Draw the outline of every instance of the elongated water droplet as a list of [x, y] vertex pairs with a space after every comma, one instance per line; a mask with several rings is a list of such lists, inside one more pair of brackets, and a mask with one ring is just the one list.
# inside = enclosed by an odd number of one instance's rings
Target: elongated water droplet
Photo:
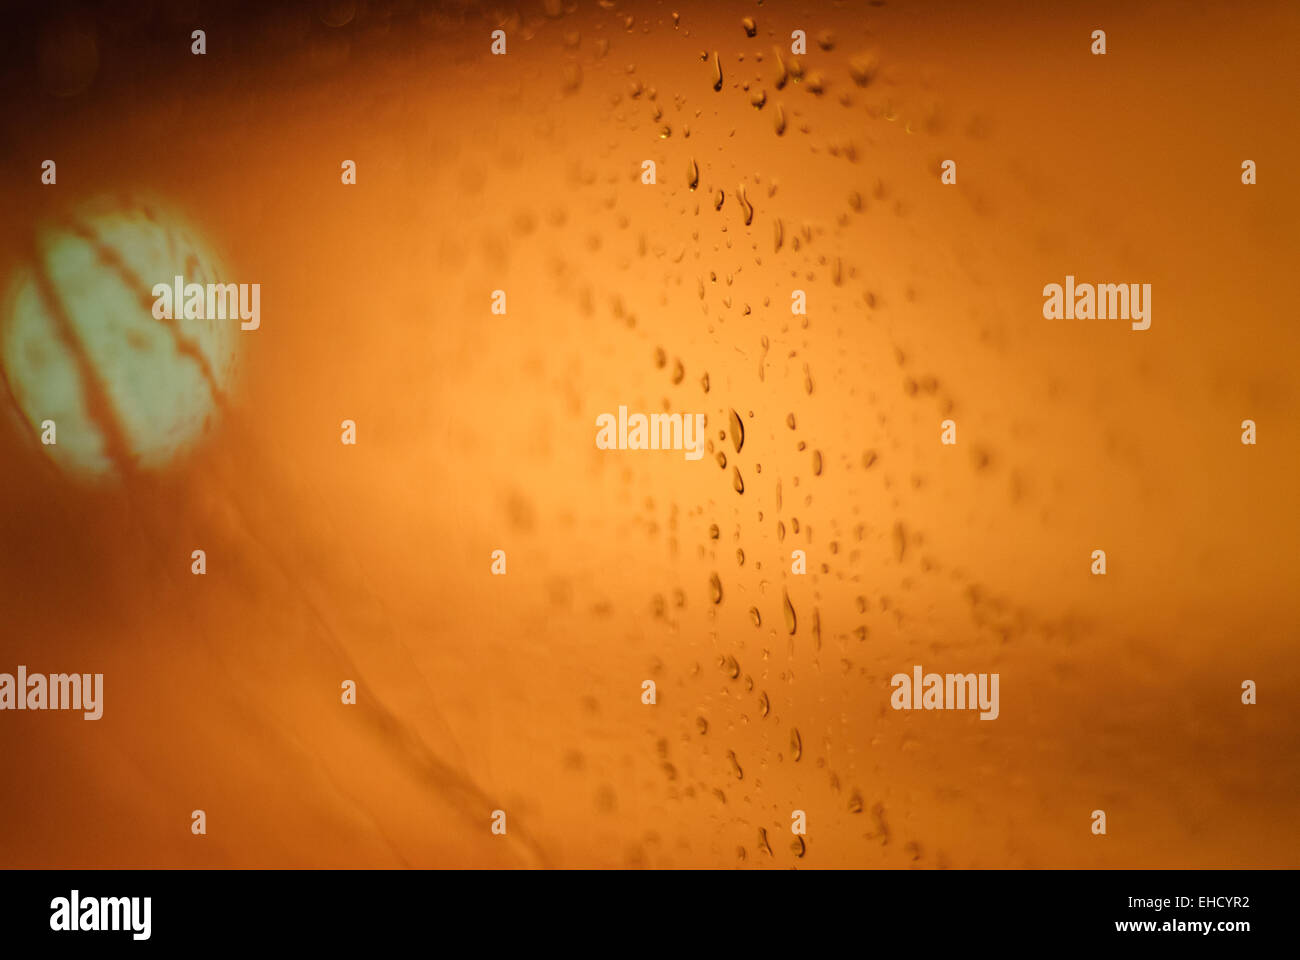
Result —
[[745, 488], [743, 480], [737, 466], [733, 466], [733, 487], [738, 494], [743, 494]]
[[801, 737], [797, 728], [792, 728], [790, 740], [792, 757], [795, 762], [800, 761], [802, 754], [802, 742]]
[[722, 603], [723, 592], [721, 582], [716, 572], [710, 576], [710, 589], [712, 602], [716, 605]]
[[742, 17], [742, 27], [745, 33], [746, 37], [752, 38], [756, 36], [757, 28], [756, 24], [753, 18], [749, 16]]
[[730, 408], [729, 415], [729, 426], [730, 436], [736, 452], [740, 452], [743, 446], [744, 440], [744, 427], [743, 422], [736, 411]]
[[761, 718], [765, 718], [770, 711], [770, 701], [767, 694], [764, 690], [760, 695], [759, 702], [759, 710]]
[[737, 198], [742, 210], [743, 216], [743, 221], [746, 226], [751, 225], [753, 220], [754, 210], [752, 204], [748, 201], [746, 191], [743, 184], [737, 187]]
[[713, 67], [714, 75], [713, 90], [720, 91], [723, 85], [723, 73], [719, 54], [715, 51], [713, 54]]
[[795, 610], [790, 599], [787, 591], [783, 589], [783, 609], [786, 629], [789, 635], [795, 635], [797, 627], [797, 620]]
[[695, 158], [690, 158], [688, 168], [688, 187], [692, 192], [697, 188], [699, 180], [699, 169]]
[[823, 465], [822, 455], [820, 450], [815, 450], [813, 454], [813, 476], [821, 476]]

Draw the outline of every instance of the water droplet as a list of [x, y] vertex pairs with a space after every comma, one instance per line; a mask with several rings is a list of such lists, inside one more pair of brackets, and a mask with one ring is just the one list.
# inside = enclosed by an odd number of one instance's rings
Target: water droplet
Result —
[[737, 467], [733, 466], [733, 487], [738, 494], [743, 494], [744, 490], [744, 483], [740, 473]]
[[696, 161], [693, 157], [689, 160], [688, 171], [688, 187], [692, 192], [697, 188], [699, 180], [699, 169]]
[[802, 741], [798, 729], [792, 727], [790, 741], [792, 758], [794, 762], [798, 762], [801, 758], [802, 754]]
[[569, 61], [565, 63], [562, 69], [561, 88], [564, 93], [573, 93], [581, 87], [583, 78], [581, 67], [578, 63]]
[[710, 576], [710, 593], [713, 603], [716, 605], [722, 603], [723, 593], [721, 582], [716, 572]]
[[743, 771], [734, 752], [729, 750], [727, 756], [731, 763], [733, 772], [738, 780], [743, 779]]
[[711, 539], [716, 540], [720, 538], [720, 531], [719, 527], [716, 523], [709, 526], [709, 535]]
[[783, 609], [786, 629], [789, 635], [796, 634], [797, 622], [796, 614], [787, 591], [783, 589]]
[[752, 204], [748, 201], [746, 191], [743, 184], [737, 187], [737, 198], [742, 210], [744, 223], [747, 227], [752, 224], [754, 212]]
[[744, 441], [744, 427], [743, 422], [737, 413], [734, 409], [729, 409], [729, 426], [730, 436], [734, 447], [737, 453], [741, 451]]
[[708, 731], [708, 722], [706, 718], [702, 716], [697, 716], [696, 724], [700, 734], [702, 735], [706, 735]]
[[778, 104], [774, 116], [774, 123], [775, 131], [778, 136], [782, 136], [786, 129], [786, 119], [784, 109], [782, 105]]
[[723, 73], [719, 54], [715, 51], [713, 54], [713, 71], [714, 75], [713, 90], [720, 91], [723, 85]]
[[745, 33], [746, 37], [752, 38], [756, 36], [757, 28], [755, 21], [752, 17], [746, 16], [742, 20], [742, 27]]
[[871, 53], [864, 53], [850, 60], [849, 69], [850, 75], [855, 83], [861, 87], [867, 86], [877, 74], [879, 66], [877, 57]]
[[871, 811], [876, 825], [876, 835], [881, 838], [882, 845], [887, 844], [890, 836], [890, 832], [884, 817], [884, 809], [882, 803], [877, 802], [873, 807]]
[[757, 607], [751, 607], [749, 612], [752, 621], [755, 627], [761, 627], [761, 614]]
[[803, 837], [796, 835], [791, 844], [791, 848], [792, 852], [796, 858], [801, 858], [805, 855], [806, 847]]
[[823, 459], [820, 450], [815, 450], [813, 453], [812, 470], [814, 476], [821, 476], [823, 465]]
[[760, 695], [759, 702], [759, 710], [761, 718], [765, 718], [770, 711], [770, 701], [767, 694], [764, 690]]

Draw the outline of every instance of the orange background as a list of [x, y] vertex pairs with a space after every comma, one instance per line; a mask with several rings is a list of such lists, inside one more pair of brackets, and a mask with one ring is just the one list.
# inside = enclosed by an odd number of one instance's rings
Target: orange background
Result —
[[[180, 206], [217, 241], [237, 281], [262, 283], [262, 329], [240, 335], [244, 375], [215, 441], [167, 473], [97, 488], [56, 474], [10, 411], [0, 418], [0, 671], [105, 673], [104, 719], [54, 712], [0, 713], [0, 866], [1297, 866], [1297, 454], [1300, 426], [1294, 299], [1299, 11], [1294, 4], [1102, 4], [690, 3], [582, 2], [511, 5], [335, 3], [278, 10], [41, 8], [5, 37], [1, 267], [20, 264], [42, 215], [101, 193], [151, 193]], [[595, 417], [618, 409], [706, 413], [713, 450], [705, 457], [595, 449]], [[928, 671], [1001, 673], [1001, 715], [889, 710], [889, 676], [920, 663]], [[1041, 288], [1070, 273], [1081, 282], [1151, 282], [1152, 329], [1133, 333], [1125, 321], [1044, 321]], [[777, 88], [775, 55], [797, 27], [809, 34], [802, 78]], [[720, 438], [733, 408], [746, 425], [743, 450]], [[795, 808], [809, 817], [802, 859], [788, 829]], [[870, 52], [880, 70], [860, 87], [849, 67]], [[339, 704], [342, 680], [359, 682], [359, 706]], [[193, 28], [208, 30], [206, 57], [188, 53]], [[358, 422], [358, 446], [339, 444], [342, 419]], [[1108, 55], [1089, 54], [1091, 30], [1107, 30]], [[794, 288], [808, 291], [808, 317], [790, 315]], [[789, 574], [793, 548], [808, 551], [808, 575]], [[190, 811], [207, 811], [208, 836], [190, 835]], [[1240, 444], [1242, 419], [1259, 423], [1259, 445]], [[58, 160], [58, 186], [38, 182], [45, 158]], [[939, 445], [943, 418], [957, 421], [958, 445]], [[939, 184], [941, 160], [957, 161], [958, 185]], [[1259, 185], [1240, 184], [1241, 160], [1257, 161]], [[207, 576], [189, 574], [194, 548], [208, 551]], [[507, 56], [487, 53], [496, 27], [508, 33]], [[358, 185], [339, 184], [342, 160], [357, 161]], [[1259, 704], [1240, 704], [1242, 680], [1259, 683]], [[492, 290], [507, 291], [508, 315], [489, 313]], [[508, 575], [489, 575], [496, 548], [508, 551]], [[488, 831], [496, 808], [508, 812], [507, 837]], [[1090, 834], [1095, 808], [1107, 811], [1108, 836]], [[1091, 576], [1090, 551], [1101, 548], [1110, 572]], [[657, 681], [658, 704], [641, 704], [642, 680]], [[639, 182], [644, 159], [657, 162], [658, 184]], [[798, 619], [786, 635], [783, 590]]]

